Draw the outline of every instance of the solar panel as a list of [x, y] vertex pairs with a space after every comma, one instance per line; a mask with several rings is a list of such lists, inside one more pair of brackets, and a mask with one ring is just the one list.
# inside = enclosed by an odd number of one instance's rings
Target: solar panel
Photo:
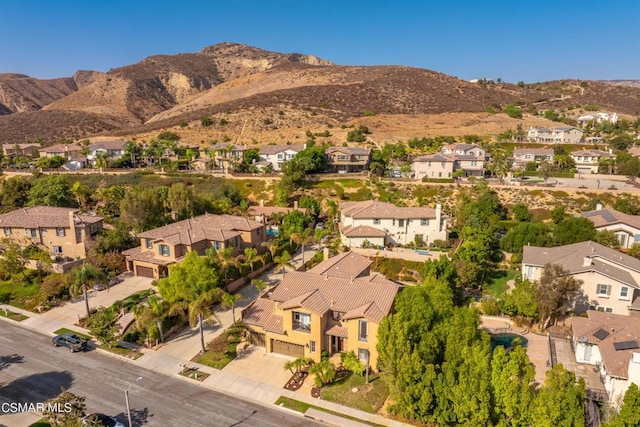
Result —
[[614, 216], [608, 211], [602, 211], [601, 214], [606, 221], [608, 222], [612, 222], [616, 220], [615, 216]]
[[593, 335], [595, 337], [599, 339], [600, 340], [604, 340], [607, 336], [611, 335], [606, 331], [602, 329], [598, 329]]
[[629, 341], [615, 342], [614, 345], [615, 350], [621, 350], [634, 349], [639, 347], [638, 343], [634, 340], [633, 341]]

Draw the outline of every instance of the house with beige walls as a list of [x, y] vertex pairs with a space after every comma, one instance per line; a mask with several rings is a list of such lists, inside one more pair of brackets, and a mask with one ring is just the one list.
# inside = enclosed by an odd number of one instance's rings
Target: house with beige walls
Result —
[[380, 247], [390, 245], [406, 245], [419, 241], [427, 245], [436, 240], [444, 240], [448, 239], [447, 224], [447, 217], [442, 214], [441, 206], [437, 205], [435, 209], [428, 207], [398, 207], [390, 203], [373, 200], [358, 202], [347, 202], [340, 204], [341, 218], [339, 227], [341, 239], [344, 245], [350, 247], [360, 247], [370, 245]]
[[430, 179], [451, 179], [454, 171], [455, 157], [451, 155], [446, 155], [439, 153], [413, 158], [412, 168], [415, 179], [421, 180], [425, 178]]
[[337, 173], [365, 172], [369, 170], [369, 164], [371, 160], [371, 149], [358, 147], [344, 147], [329, 147], [325, 152], [327, 159], [327, 167], [329, 172]]
[[600, 161], [606, 159], [615, 159], [615, 155], [606, 151], [595, 149], [591, 149], [589, 150], [582, 150], [571, 152], [570, 154], [575, 163], [577, 172], [590, 174], [593, 173], [598, 173]]
[[573, 302], [573, 310], [577, 312], [584, 312], [588, 310], [595, 310], [628, 316], [640, 315], [640, 260], [615, 250], [591, 241], [550, 248], [529, 246], [523, 247], [522, 272], [522, 278], [532, 281], [540, 280], [544, 266], [548, 264], [559, 264], [573, 277], [583, 282], [581, 287], [582, 295], [578, 300]]
[[300, 152], [306, 148], [306, 144], [299, 145], [265, 145], [259, 150], [260, 161], [269, 163], [273, 171], [281, 171], [284, 163], [294, 158]]
[[538, 127], [531, 127], [527, 134], [527, 141], [539, 143], [561, 143], [576, 144], [581, 142], [583, 137], [584, 132], [580, 129], [572, 126], [559, 126], [548, 128]]
[[197, 217], [184, 220], [138, 234], [141, 245], [123, 252], [126, 260], [127, 270], [137, 275], [156, 279], [167, 276], [169, 266], [182, 260], [188, 252], [194, 251], [203, 256], [208, 248], [212, 248], [217, 251], [232, 248], [232, 255], [239, 255], [246, 248], [252, 247], [264, 252], [262, 243], [266, 241], [266, 232], [264, 224], [239, 216], [225, 215], [212, 215], [206, 214]]
[[92, 215], [81, 214], [78, 209], [46, 206], [35, 206], [22, 208], [0, 215], [0, 230], [2, 230], [1, 238], [17, 243], [24, 247], [34, 245], [48, 252], [54, 260], [59, 258], [72, 259], [86, 259], [88, 247], [94, 242], [94, 236], [103, 229], [103, 217]]
[[[259, 299], [243, 311], [242, 319], [250, 331], [250, 339], [253, 344], [265, 347], [266, 352], [279, 353], [298, 358], [308, 357], [319, 363], [323, 350], [330, 354], [353, 351], [362, 362], [367, 363], [375, 369], [378, 361], [377, 342], [377, 331], [382, 318], [391, 312], [395, 298], [401, 286], [379, 274], [367, 275], [366, 271], [371, 263], [364, 263], [347, 255], [329, 265], [322, 267], [323, 273], [319, 274], [315, 271], [287, 273], [273, 291]], [[344, 277], [344, 270], [350, 270], [349, 277]]]
[[599, 231], [605, 230], [613, 232], [618, 240], [622, 249], [627, 249], [636, 244], [640, 244], [640, 216], [627, 214], [616, 210], [612, 208], [603, 208], [601, 204], [597, 204], [596, 210], [577, 214], [580, 216], [588, 219], [592, 221], [596, 230]]
[[515, 148], [514, 151], [512, 161], [512, 170], [524, 170], [528, 163], [534, 163], [538, 166], [543, 162], [553, 163], [554, 150], [550, 148]]

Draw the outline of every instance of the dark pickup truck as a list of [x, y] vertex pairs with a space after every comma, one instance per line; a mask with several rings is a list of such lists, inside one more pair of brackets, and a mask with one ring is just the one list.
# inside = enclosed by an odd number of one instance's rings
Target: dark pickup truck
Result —
[[83, 351], [86, 347], [88, 341], [74, 334], [67, 333], [54, 336], [52, 339], [53, 346], [56, 347], [61, 346], [69, 348], [70, 352], [74, 352]]

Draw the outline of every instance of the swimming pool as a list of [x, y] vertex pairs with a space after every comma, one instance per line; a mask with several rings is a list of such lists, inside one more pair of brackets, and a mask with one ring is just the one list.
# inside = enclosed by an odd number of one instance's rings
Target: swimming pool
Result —
[[491, 334], [491, 346], [492, 350], [498, 346], [502, 346], [506, 348], [513, 347], [514, 340], [519, 340], [519, 345], [527, 348], [528, 341], [526, 338], [520, 335], [512, 333], [502, 333], [498, 334]]

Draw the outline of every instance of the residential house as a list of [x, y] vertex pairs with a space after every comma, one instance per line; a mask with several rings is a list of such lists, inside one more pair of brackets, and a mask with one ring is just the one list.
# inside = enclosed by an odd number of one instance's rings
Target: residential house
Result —
[[445, 155], [452, 156], [454, 160], [453, 171], [463, 170], [463, 176], [484, 176], [484, 164], [486, 160], [486, 150], [476, 144], [456, 143], [443, 146], [441, 152]]
[[58, 156], [67, 159], [67, 163], [63, 166], [67, 169], [74, 170], [83, 168], [86, 164], [87, 159], [83, 152], [83, 147], [76, 144], [58, 144], [50, 147], [42, 148], [39, 151], [40, 157], [47, 157], [49, 158]]
[[398, 207], [392, 204], [373, 200], [358, 202], [345, 202], [340, 205], [341, 214], [340, 233], [343, 244], [349, 247], [360, 247], [370, 245], [380, 247], [391, 245], [405, 245], [416, 242], [431, 243], [435, 240], [444, 240], [448, 238], [446, 216], [442, 215], [441, 206], [437, 205], [435, 209], [427, 207]]
[[538, 166], [544, 161], [551, 163], [553, 162], [554, 151], [550, 148], [515, 148], [513, 156], [512, 167], [513, 170], [524, 170], [528, 163], [534, 163]]
[[578, 128], [570, 126], [559, 126], [557, 127], [546, 128], [538, 127], [531, 127], [528, 132], [527, 137], [528, 142], [547, 143], [563, 143], [576, 144], [581, 142], [583, 135], [583, 131]]
[[348, 251], [331, 257], [328, 256], [328, 248], [325, 248], [325, 259], [314, 267], [308, 270], [309, 273], [321, 275], [328, 275], [334, 277], [339, 277], [351, 279], [368, 276], [371, 274], [370, 266], [374, 262], [369, 258], [352, 251]]
[[248, 326], [251, 343], [265, 347], [266, 351], [284, 354], [297, 358], [308, 357], [319, 363], [324, 351], [331, 355], [338, 353], [353, 351], [361, 361], [375, 368], [378, 362], [377, 335], [379, 325], [384, 316], [390, 314], [396, 296], [401, 286], [379, 274], [355, 276], [362, 267], [349, 267], [349, 254], [338, 261], [342, 266], [339, 273], [345, 270], [353, 271], [353, 276], [332, 275], [336, 270], [328, 267], [323, 275], [312, 272], [291, 272], [286, 274], [281, 282], [272, 292], [256, 301], [243, 312], [242, 320]]
[[436, 153], [431, 155], [421, 156], [413, 159], [412, 166], [413, 173], [415, 178], [421, 180], [424, 178], [431, 179], [451, 179], [454, 169], [455, 160], [454, 156]]
[[224, 172], [233, 169], [235, 165], [241, 163], [244, 159], [244, 152], [248, 149], [246, 145], [239, 145], [228, 143], [220, 143], [210, 146], [208, 151], [210, 159], [213, 160], [214, 168], [220, 169]]
[[260, 158], [261, 161], [269, 163], [273, 171], [279, 171], [282, 169], [282, 165], [287, 161], [293, 159], [298, 153], [306, 148], [306, 143], [301, 145], [266, 145], [261, 148], [259, 152]]
[[606, 122], [614, 124], [618, 122], [619, 117], [616, 113], [594, 112], [581, 115], [577, 118], [577, 122], [579, 126], [583, 126], [591, 122], [598, 123]]
[[599, 203], [594, 211], [580, 213], [579, 216], [587, 218], [593, 222], [594, 226], [597, 231], [606, 230], [614, 232], [620, 244], [621, 248], [626, 249], [630, 248], [634, 244], [640, 244], [640, 216], [626, 214], [611, 208], [604, 208]]
[[572, 317], [572, 342], [577, 363], [596, 365], [599, 372], [611, 406], [619, 409], [626, 391], [631, 383], [640, 384], [640, 317], [631, 317], [596, 311], [587, 311], [587, 317]]
[[245, 248], [252, 247], [262, 251], [261, 245], [266, 239], [266, 231], [264, 225], [252, 220], [243, 217], [228, 215], [212, 215], [206, 214], [193, 218], [184, 220], [138, 234], [141, 246], [124, 251], [128, 270], [139, 276], [156, 278], [165, 277], [168, 273], [168, 266], [182, 260], [186, 253], [192, 251], [197, 251], [200, 255], [204, 255], [207, 249], [223, 250], [227, 248], [232, 248], [232, 255], [239, 255]]
[[21, 156], [28, 157], [36, 157], [40, 148], [40, 144], [26, 143], [22, 144], [2, 144], [2, 152], [5, 157], [17, 157]]
[[579, 173], [598, 173], [599, 165], [601, 160], [610, 159], [615, 159], [615, 156], [609, 152], [597, 149], [590, 149], [588, 150], [582, 150], [571, 152], [570, 154], [576, 165], [576, 171]]
[[53, 258], [82, 259], [86, 258], [88, 246], [93, 242], [93, 237], [103, 229], [103, 217], [92, 215], [86, 215], [80, 214], [78, 209], [43, 206], [36, 206], [27, 208], [22, 208], [0, 215], [0, 229], [2, 229], [2, 238], [19, 244], [24, 247], [35, 245], [48, 252]]
[[640, 260], [594, 242], [589, 241], [550, 248], [525, 246], [523, 251], [522, 270], [522, 279], [539, 280], [542, 275], [542, 270], [546, 264], [560, 264], [572, 277], [583, 281], [582, 288], [582, 294], [573, 304], [573, 309], [577, 312], [583, 312], [589, 309], [595, 309], [609, 313], [629, 315], [640, 311]]
[[88, 147], [89, 152], [86, 157], [88, 162], [91, 164], [94, 164], [96, 158], [102, 153], [107, 156], [110, 160], [120, 159], [125, 153], [125, 146], [127, 143], [127, 141], [100, 141], [90, 144]]
[[369, 164], [371, 160], [371, 151], [369, 148], [351, 147], [331, 147], [326, 150], [328, 171], [335, 173], [365, 172], [369, 170]]

